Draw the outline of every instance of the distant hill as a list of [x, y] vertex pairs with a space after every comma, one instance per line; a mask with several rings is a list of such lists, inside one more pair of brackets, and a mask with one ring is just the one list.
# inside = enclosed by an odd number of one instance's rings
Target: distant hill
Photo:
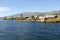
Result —
[[17, 14], [8, 16], [9, 17], [16, 17], [21, 16], [21, 14], [24, 16], [42, 16], [50, 14], [60, 15], [60, 9], [59, 11], [55, 11], [49, 12], [30, 12], [18, 13]]

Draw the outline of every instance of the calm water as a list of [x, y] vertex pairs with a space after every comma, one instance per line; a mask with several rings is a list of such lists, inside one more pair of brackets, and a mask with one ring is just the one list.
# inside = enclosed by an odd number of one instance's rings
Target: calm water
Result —
[[12, 20], [8, 20], [6, 21], [4, 20], [0, 20], [0, 40], [60, 40], [60, 23], [47, 23], [33, 22], [18, 22], [14, 20], [10, 21]]

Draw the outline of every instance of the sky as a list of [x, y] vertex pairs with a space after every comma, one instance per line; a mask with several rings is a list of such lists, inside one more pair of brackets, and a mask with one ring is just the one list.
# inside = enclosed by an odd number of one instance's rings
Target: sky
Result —
[[53, 11], [60, 10], [60, 0], [0, 0], [0, 17], [9, 16], [7, 15], [12, 15], [24, 12], [49, 12]]

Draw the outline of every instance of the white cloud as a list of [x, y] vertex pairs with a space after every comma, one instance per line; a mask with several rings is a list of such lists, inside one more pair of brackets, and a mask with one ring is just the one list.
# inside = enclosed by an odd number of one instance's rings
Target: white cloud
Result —
[[9, 9], [11, 8], [6, 7], [0, 7], [0, 12], [4, 12], [12, 9]]

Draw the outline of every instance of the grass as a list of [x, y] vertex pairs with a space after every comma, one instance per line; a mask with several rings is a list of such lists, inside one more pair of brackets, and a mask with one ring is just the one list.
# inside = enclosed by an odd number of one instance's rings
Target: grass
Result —
[[49, 18], [46, 20], [44, 21], [47, 22], [60, 22], [60, 16], [56, 17], [58, 18]]

